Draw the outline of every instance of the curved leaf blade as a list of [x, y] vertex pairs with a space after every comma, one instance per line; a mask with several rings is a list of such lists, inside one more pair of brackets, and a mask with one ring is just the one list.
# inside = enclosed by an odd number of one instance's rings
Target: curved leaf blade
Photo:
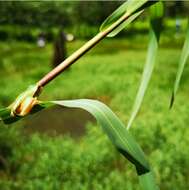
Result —
[[2, 121], [6, 124], [10, 124], [15, 122], [19, 120], [19, 117], [15, 117], [11, 116], [11, 109], [7, 107], [8, 108], [4, 108], [0, 109], [0, 121]]
[[[0, 121], [4, 121], [2, 122], [6, 124], [11, 124], [16, 122], [21, 119], [25, 117], [21, 116], [15, 115], [13, 116], [11, 113], [11, 108], [9, 107], [5, 107], [7, 108], [1, 108], [0, 111]], [[47, 103], [39, 102], [39, 104], [36, 104], [32, 109], [28, 115], [30, 115], [42, 110], [43, 109], [44, 109], [50, 106], [55, 105], [49, 102]]]
[[82, 99], [78, 100], [56, 101], [52, 101], [52, 103], [63, 106], [67, 107], [76, 108], [80, 108], [85, 110], [92, 114], [96, 119], [101, 126], [103, 130], [107, 135], [111, 141], [115, 146], [119, 152], [125, 156], [129, 161], [135, 165], [138, 174], [141, 187], [145, 190], [157, 190], [159, 189], [155, 182], [155, 180], [148, 163], [142, 150], [136, 142], [132, 136], [119, 119], [106, 105], [98, 101], [94, 100], [85, 99]]
[[158, 187], [154, 181], [154, 176], [152, 172], [149, 172], [140, 176], [139, 177], [139, 182], [141, 186], [144, 190], [159, 190], [159, 189]]
[[106, 36], [108, 37], [114, 37], [115, 36], [120, 32], [126, 27], [140, 15], [143, 11], [144, 10], [140, 11], [136, 13], [129, 17], [126, 21], [121, 24], [115, 29], [110, 33]]
[[[39, 102], [39, 104], [34, 106], [31, 113], [33, 113], [52, 106], [56, 104], [66, 107], [75, 108], [80, 108], [85, 110], [92, 114], [96, 119], [101, 126], [104, 131], [120, 153], [132, 163], [135, 165], [138, 174], [141, 187], [145, 190], [157, 190], [159, 189], [155, 182], [154, 176], [152, 174], [148, 163], [142, 150], [135, 140], [116, 115], [104, 104], [98, 101], [86, 99], [82, 99], [78, 100], [57, 101], [45, 102]], [[6, 108], [1, 110], [0, 111], [0, 116], [9, 116], [10, 111]], [[22, 116], [18, 119], [23, 118]]]
[[175, 99], [176, 94], [178, 90], [180, 82], [184, 69], [186, 63], [189, 56], [189, 21], [188, 23], [187, 30], [185, 40], [181, 54], [180, 59], [178, 65], [178, 67], [175, 81], [173, 90], [170, 104], [170, 108], [172, 107]]
[[158, 44], [161, 30], [161, 26], [163, 14], [163, 3], [161, 2], [159, 2], [151, 7], [150, 6], [151, 13], [151, 17], [150, 24], [151, 22], [150, 36], [150, 40], [149, 42], [147, 55], [146, 62], [144, 67], [140, 85], [136, 96], [134, 104], [132, 110], [131, 116], [129, 119], [127, 127], [129, 129], [131, 126], [140, 108], [146, 91], [154, 68], [157, 52], [158, 48]]
[[124, 3], [109, 16], [107, 18], [102, 24], [100, 27], [100, 31], [103, 31], [109, 27], [117, 21], [124, 15], [126, 14], [128, 18], [121, 24], [115, 29], [110, 33], [106, 36], [109, 37], [113, 37], [119, 33], [122, 30], [135, 19], [142, 13], [145, 8], [153, 4], [154, 3], [156, 3], [156, 1], [140, 0], [141, 1], [135, 0], [129, 0]]
[[67, 107], [77, 108], [81, 108], [84, 109], [93, 115], [100, 124], [105, 132], [109, 137], [112, 142], [116, 147], [118, 150], [123, 151], [126, 156], [127, 154], [131, 162], [135, 164], [137, 168], [142, 167], [144, 171], [145, 172], [149, 170], [148, 162], [147, 164], [144, 154], [132, 137], [123, 124], [113, 112], [104, 104], [96, 100], [80, 99], [81, 100], [60, 101], [53, 101], [53, 103]]

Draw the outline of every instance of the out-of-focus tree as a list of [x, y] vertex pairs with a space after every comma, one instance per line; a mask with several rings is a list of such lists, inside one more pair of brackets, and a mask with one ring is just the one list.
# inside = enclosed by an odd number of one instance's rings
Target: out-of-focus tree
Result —
[[70, 22], [68, 14], [70, 9], [70, 5], [75, 3], [65, 2], [25, 2], [21, 1], [13, 2], [15, 1], [11, 1], [7, 2], [0, 2], [0, 23], [3, 24], [15, 24], [22, 25], [45, 26], [54, 26], [62, 24], [66, 25]]
[[[123, 2], [121, 1], [44, 1], [36, 1], [32, 2], [26, 1], [0, 1], [0, 24], [8, 24], [27, 25], [44, 27], [65, 25], [63, 26], [83, 24], [92, 25], [98, 25], [115, 9]], [[177, 15], [185, 16], [185, 15], [189, 10], [189, 2], [185, 1], [166, 1], [166, 12], [167, 16], [173, 17]]]
[[124, 2], [120, 1], [78, 1], [75, 5], [73, 13], [74, 16], [73, 17], [74, 23], [79, 22], [83, 22], [84, 24], [93, 25], [98, 25], [108, 16], [106, 15], [110, 15], [113, 11], [114, 10]]
[[171, 17], [182, 16], [186, 16], [187, 12], [189, 12], [189, 2], [187, 1], [178, 0], [176, 1], [166, 1], [165, 3], [166, 7], [165, 11], [166, 9], [166, 15]]
[[78, 25], [78, 23], [83, 23], [87, 24], [92, 25], [100, 24], [114, 9], [122, 3], [121, 1], [57, 1], [41, 2], [43, 1], [38, 2], [10, 1], [0, 1], [0, 24], [8, 24], [29, 25], [38, 26], [42, 27], [64, 25], [64, 26], [74, 24]]

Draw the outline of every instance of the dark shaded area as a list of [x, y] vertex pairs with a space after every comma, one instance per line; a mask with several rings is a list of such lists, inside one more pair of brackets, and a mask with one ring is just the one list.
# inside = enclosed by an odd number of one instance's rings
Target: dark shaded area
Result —
[[[123, 1], [50, 1], [46, 2], [38, 1], [33, 2], [23, 1], [0, 1], [0, 40], [6, 40], [13, 39], [25, 41], [36, 41], [36, 38], [40, 32], [45, 32], [46, 40], [52, 42], [57, 33], [57, 29], [63, 26], [66, 32], [73, 33], [76, 38], [90, 38], [95, 35], [98, 31], [101, 24], [115, 9], [123, 3]], [[164, 1], [165, 7], [165, 13], [166, 17], [171, 18], [182, 17], [186, 17], [189, 10], [189, 1]], [[131, 28], [131, 29], [127, 34], [125, 31], [121, 33], [128, 35], [135, 34], [139, 30], [135, 28]], [[140, 18], [146, 20], [149, 11], [145, 11]], [[142, 33], [146, 33], [147, 28], [141, 28], [140, 31]]]
[[63, 26], [77, 25], [82, 23], [92, 25], [98, 25], [114, 10], [123, 2], [121, 1], [50, 1], [46, 2], [38, 1], [33, 2], [23, 1], [0, 1], [0, 24], [13, 24], [22, 25], [29, 26], [27, 25], [46, 28], [54, 26], [65, 25]]
[[85, 133], [85, 127], [88, 122], [95, 122], [94, 118], [88, 113], [85, 111], [78, 109], [68, 109], [57, 106], [50, 109], [44, 110], [33, 115], [28, 117], [25, 122], [25, 127], [26, 125], [25, 132], [28, 134], [38, 132], [42, 134], [46, 134], [52, 136], [60, 135], [65, 134], [69, 134], [73, 137], [79, 137], [84, 135]]
[[[121, 5], [124, 1], [50, 1], [46, 2], [38, 1], [29, 1], [31, 2], [25, 1], [0, 1], [0, 24], [14, 24], [24, 26], [22, 25], [29, 26], [33, 26], [45, 28], [62, 25], [67, 26], [82, 24], [86, 24], [92, 26], [101, 24], [106, 17], [114, 11], [117, 7]], [[166, 8], [166, 16], [176, 17], [178, 15], [182, 16], [186, 16], [186, 14], [189, 10], [189, 3], [186, 1], [164, 1]]]
[[186, 1], [176, 0], [178, 1], [167, 1], [166, 4], [166, 15], [171, 17], [175, 17], [179, 15], [180, 16], [186, 16], [185, 13], [189, 11], [189, 3]]
[[52, 63], [52, 67], [56, 67], [58, 65], [63, 61], [65, 60], [67, 55], [66, 46], [66, 35], [61, 28], [55, 40], [54, 45], [53, 58]]

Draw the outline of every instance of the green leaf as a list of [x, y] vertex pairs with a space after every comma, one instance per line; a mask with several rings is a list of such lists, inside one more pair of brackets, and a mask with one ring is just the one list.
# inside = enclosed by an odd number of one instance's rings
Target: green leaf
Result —
[[144, 173], [149, 171], [149, 167], [144, 155], [142, 151], [132, 137], [123, 124], [118, 118], [107, 106], [102, 103], [98, 101], [85, 99], [80, 99], [82, 100], [58, 101], [53, 101], [53, 103], [64, 106], [69, 107], [80, 108], [84, 109], [90, 113], [95, 117], [102, 127], [105, 132], [109, 137], [118, 150], [123, 152], [129, 158], [131, 162], [135, 164], [138, 169], [140, 169], [140, 172]]
[[7, 108], [0, 109], [0, 121], [2, 121], [6, 124], [10, 124], [15, 122], [19, 120], [21, 118], [19, 117], [18, 117], [14, 116], [16, 117], [11, 116], [11, 109], [7, 107]]
[[157, 186], [155, 182], [154, 184], [154, 176], [152, 172], [149, 172], [140, 176], [139, 177], [139, 182], [142, 188], [146, 190], [159, 190], [158, 186]]
[[134, 164], [136, 168], [141, 186], [144, 190], [157, 190], [159, 189], [155, 182], [154, 177], [151, 172], [150, 169], [149, 165], [142, 150], [129, 132], [124, 125], [114, 113], [104, 104], [98, 101], [94, 100], [84, 99], [79, 99], [81, 100], [53, 101], [51, 102], [65, 107], [76, 108], [81, 108], [87, 111], [93, 115], [101, 126], [104, 132], [106, 133], [110, 140], [115, 146], [120, 153], [127, 158], [130, 162]]
[[109, 37], [113, 37], [116, 35], [129, 24], [135, 19], [142, 13], [144, 9], [156, 2], [157, 1], [140, 0], [141, 1], [135, 0], [129, 0], [124, 3], [117, 9], [104, 21], [100, 27], [100, 31], [103, 31], [112, 25], [119, 20], [122, 16], [126, 14], [127, 15], [127, 19], [122, 23], [115, 29], [110, 33], [106, 36]]
[[[25, 116], [13, 115], [11, 114], [11, 110], [10, 106], [5, 108], [0, 109], [0, 121], [2, 121], [6, 124], [11, 124], [15, 122], [16, 122], [24, 117]], [[42, 110], [43, 109], [44, 109], [50, 106], [55, 105], [49, 102], [48, 103], [38, 102], [38, 104], [34, 105], [35, 106], [31, 109], [30, 113], [27, 114], [30, 115]]]
[[129, 129], [131, 126], [139, 110], [141, 105], [147, 88], [153, 71], [155, 63], [156, 56], [157, 54], [159, 37], [160, 37], [161, 28], [163, 13], [163, 3], [161, 2], [159, 2], [151, 7], [150, 6], [151, 19], [150, 21], [151, 25], [150, 34], [150, 38], [148, 48], [147, 57], [146, 62], [144, 67], [141, 81], [137, 94], [132, 110], [131, 116], [129, 119], [127, 127]]
[[[35, 84], [36, 85], [31, 85], [23, 92], [17, 96], [13, 103], [6, 108], [0, 109], [0, 121], [2, 121], [6, 124], [10, 124], [15, 122], [16, 121], [17, 121], [25, 115], [32, 113], [33, 111], [30, 110], [34, 107], [35, 107], [35, 103], [37, 107], [37, 104], [38, 102], [36, 97], [34, 96], [37, 95], [39, 92], [40, 94], [40, 88]], [[33, 110], [35, 110], [34, 108]]]
[[[150, 167], [148, 163], [142, 150], [130, 133], [116, 115], [104, 104], [98, 101], [94, 100], [84, 99], [79, 100], [56, 101], [46, 102], [41, 102], [34, 106], [31, 113], [33, 113], [52, 106], [56, 104], [56, 105], [60, 105], [65, 107], [74, 108], [80, 108], [85, 110], [92, 114], [96, 119], [101, 126], [104, 132], [106, 133], [110, 140], [115, 146], [118, 151], [133, 164], [135, 165], [141, 186], [145, 190], [159, 190], [155, 182], [154, 177], [151, 173]], [[10, 109], [7, 108], [0, 110], [0, 116], [5, 118], [10, 117]], [[23, 118], [22, 116], [18, 119]], [[11, 117], [12, 119], [15, 117]]]
[[175, 81], [173, 90], [172, 95], [172, 96], [170, 104], [170, 108], [171, 108], [174, 102], [177, 91], [179, 87], [180, 82], [183, 72], [184, 68], [188, 58], [189, 54], [189, 21], [188, 23], [187, 30], [184, 44], [180, 58], [178, 65], [178, 67]]
[[[23, 118], [23, 116], [14, 115], [14, 117], [11, 113], [11, 108], [9, 107], [4, 108], [0, 109], [0, 121], [2, 121], [6, 124], [11, 124], [18, 121], [19, 120]], [[36, 104], [32, 109], [28, 115], [33, 114], [39, 111], [40, 111], [45, 108], [49, 106], [48, 105], [47, 103], [43, 104], [41, 101], [40, 104]], [[52, 103], [49, 103], [49, 105], [52, 105]]]

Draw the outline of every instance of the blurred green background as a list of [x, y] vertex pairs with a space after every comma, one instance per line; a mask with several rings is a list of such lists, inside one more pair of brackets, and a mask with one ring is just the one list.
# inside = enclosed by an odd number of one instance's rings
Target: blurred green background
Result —
[[[6, 126], [0, 123], [0, 189], [5, 190], [63, 190], [87, 190], [91, 189], [100, 190], [131, 190], [140, 189], [134, 167], [121, 156], [113, 147], [94, 120], [85, 111], [62, 109], [57, 107], [29, 117], [13, 125]], [[119, 1], [85, 1], [13, 2], [0, 2], [0, 106], [4, 107], [10, 104], [18, 94], [24, 90], [27, 86], [36, 82], [52, 68], [53, 43], [60, 28], [64, 29], [65, 33], [72, 33], [76, 39], [66, 44], [68, 56], [98, 32], [98, 28], [103, 20], [123, 2]], [[189, 68], [187, 64], [173, 110], [169, 110], [169, 104], [179, 58], [184, 39], [187, 22], [187, 13], [189, 9], [189, 2], [165, 2], [166, 8], [163, 31], [160, 42], [160, 47], [154, 72], [140, 111], [130, 131], [134, 136], [145, 152], [155, 173], [157, 181], [162, 190], [189, 190], [189, 132], [187, 128], [189, 110], [188, 95], [189, 90], [188, 83]], [[70, 68], [47, 86], [40, 98], [44, 100], [85, 98], [97, 99], [107, 104], [120, 118], [126, 125], [129, 118], [140, 80], [147, 50], [149, 25], [148, 20], [148, 10], [145, 13], [114, 39], [105, 39]], [[37, 38], [42, 31], [45, 35], [46, 45], [42, 48], [37, 46]], [[179, 21], [179, 28], [176, 28], [176, 20]]]

